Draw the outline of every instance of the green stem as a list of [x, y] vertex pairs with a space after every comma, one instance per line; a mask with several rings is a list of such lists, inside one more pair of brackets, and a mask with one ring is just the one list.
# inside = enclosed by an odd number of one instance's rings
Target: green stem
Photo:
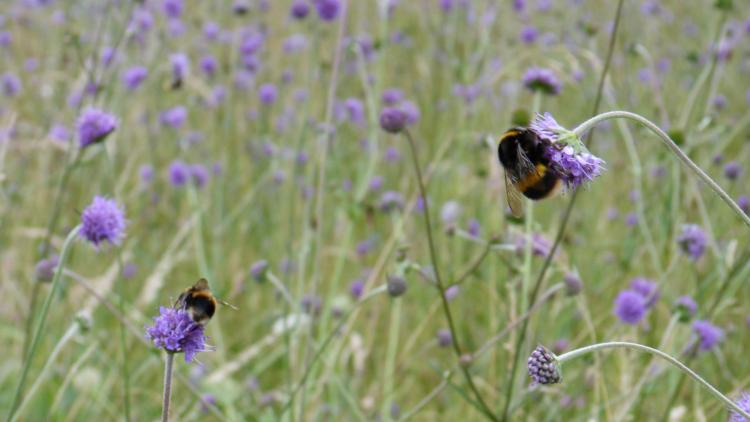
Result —
[[560, 365], [565, 361], [570, 360], [585, 354], [604, 349], [611, 348], [627, 348], [647, 352], [663, 359], [675, 366], [706, 388], [715, 396], [744, 417], [750, 419], [750, 414], [735, 403], [702, 378], [696, 373], [677, 359], [668, 354], [656, 349], [636, 343], [624, 342], [606, 342], [583, 347], [566, 353], [555, 358]]
[[[123, 396], [125, 411], [125, 421], [128, 422], [131, 420], [130, 402], [130, 382], [129, 377], [127, 344], [126, 337], [126, 328], [124, 320], [120, 320], [119, 329], [120, 344], [122, 356], [121, 368], [123, 381]], [[125, 294], [124, 287], [125, 279], [123, 274], [124, 270], [124, 265], [121, 253], [118, 251], [117, 257], [120, 271], [120, 276], [118, 282], [118, 294], [119, 298], [118, 302], [120, 315], [125, 315]]]
[[63, 244], [59, 259], [59, 263], [55, 271], [50, 290], [47, 297], [44, 302], [37, 326], [32, 339], [28, 354], [27, 354], [21, 374], [10, 408], [6, 421], [11, 421], [16, 411], [28, 373], [41, 337], [41, 333], [44, 331], [47, 317], [50, 307], [59, 287], [62, 276], [64, 266], [73, 241], [78, 235], [81, 226], [76, 226], [69, 233]]
[[[435, 283], [440, 295], [442, 307], [453, 339], [452, 343], [457, 359], [461, 359], [462, 355], [459, 339], [450, 308], [445, 294], [445, 290], [440, 273], [431, 224], [428, 200], [416, 149], [415, 143], [409, 131], [405, 129], [404, 133], [410, 148], [413, 164], [416, 174], [423, 205], [423, 211], [425, 218], [425, 225], [431, 262], [435, 277]], [[490, 420], [497, 421], [497, 419], [484, 400], [473, 381], [471, 374], [465, 365], [461, 365], [462, 371], [470, 388], [473, 392], [484, 413]]]
[[713, 190], [717, 193], [722, 200], [739, 216], [748, 227], [750, 227], [750, 216], [746, 215], [742, 210], [726, 192], [709, 176], [685, 154], [669, 136], [669, 135], [656, 125], [644, 117], [637, 114], [625, 111], [612, 111], [597, 115], [586, 121], [581, 124], [572, 131], [579, 136], [602, 121], [618, 118], [629, 119], [640, 123], [656, 134], [659, 138], [682, 162], [686, 166], [691, 170], [704, 182]]
[[168, 351], [167, 354], [165, 363], [164, 382], [163, 397], [162, 422], [168, 422], [169, 418], [169, 410], [171, 398], [173, 366], [174, 358], [174, 353]]

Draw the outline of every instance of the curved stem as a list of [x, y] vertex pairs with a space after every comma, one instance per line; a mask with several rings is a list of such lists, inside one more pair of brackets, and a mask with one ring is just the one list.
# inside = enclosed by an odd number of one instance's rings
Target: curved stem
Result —
[[[440, 294], [442, 307], [453, 339], [452, 343], [457, 359], [461, 358], [462, 352], [451, 311], [445, 293], [445, 287], [442, 281], [440, 274], [430, 218], [429, 206], [421, 170], [418, 159], [415, 143], [409, 131], [405, 129], [404, 133], [410, 148], [413, 164], [417, 177], [420, 194], [424, 208], [425, 225], [431, 262], [435, 277], [435, 284]], [[490, 420], [497, 421], [497, 419], [492, 412], [482, 397], [473, 381], [472, 377], [467, 367], [462, 364], [461, 369], [471, 390], [472, 390], [484, 413]]]
[[168, 422], [169, 418], [169, 410], [171, 398], [171, 394], [172, 378], [173, 371], [174, 353], [168, 351], [167, 353], [165, 364], [164, 382], [163, 397], [162, 422]]
[[750, 414], [735, 403], [702, 378], [696, 373], [677, 359], [666, 353], [650, 347], [636, 343], [624, 342], [605, 342], [584, 347], [568, 352], [556, 357], [559, 364], [588, 353], [609, 348], [626, 348], [643, 351], [659, 357], [667, 361], [681, 370], [706, 388], [718, 398], [734, 410], [746, 418], [750, 419]]
[[750, 227], [750, 216], [746, 215], [738, 205], [734, 201], [719, 185], [688, 157], [666, 133], [654, 123], [644, 117], [637, 114], [625, 111], [613, 111], [600, 114], [584, 122], [572, 131], [579, 136], [602, 121], [618, 118], [622, 118], [632, 120], [640, 123], [656, 134], [665, 145], [691, 170], [704, 182], [713, 190], [717, 193], [722, 200], [739, 216], [748, 227]]
[[42, 308], [41, 312], [24, 364], [18, 384], [11, 404], [9, 413], [6, 420], [8, 421], [12, 420], [17, 408], [28, 373], [40, 339], [41, 335], [45, 328], [47, 315], [52, 301], [56, 294], [59, 286], [65, 263], [73, 241], [77, 236], [81, 227], [77, 226], [70, 231], [64, 242], [61, 251], [58, 265], [55, 271], [50, 290]]

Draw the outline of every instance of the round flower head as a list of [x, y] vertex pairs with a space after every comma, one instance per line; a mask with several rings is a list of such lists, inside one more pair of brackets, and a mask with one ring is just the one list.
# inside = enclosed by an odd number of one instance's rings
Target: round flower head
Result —
[[127, 69], [123, 75], [122, 79], [124, 84], [128, 90], [133, 90], [137, 89], [146, 78], [148, 74], [147, 68], [140, 66], [135, 66]]
[[171, 184], [176, 187], [181, 187], [185, 185], [188, 181], [191, 176], [191, 170], [189, 165], [180, 160], [174, 160], [170, 165], [168, 170], [169, 178]]
[[265, 105], [271, 105], [276, 101], [278, 94], [276, 87], [272, 84], [268, 83], [260, 86], [258, 93], [261, 103]]
[[637, 324], [645, 316], [647, 309], [647, 303], [645, 298], [638, 292], [631, 290], [624, 290], [617, 295], [614, 304], [614, 313], [623, 323], [633, 325]]
[[172, 353], [185, 353], [185, 362], [191, 362], [197, 353], [208, 350], [205, 342], [204, 327], [193, 320], [187, 311], [179, 309], [160, 307], [160, 316], [154, 318], [154, 325], [147, 328], [146, 337], [152, 341], [156, 346], [164, 349]]
[[546, 149], [545, 156], [550, 162], [550, 168], [566, 185], [570, 189], [574, 189], [584, 183], [592, 180], [597, 176], [601, 175], [605, 162], [589, 152], [579, 138], [572, 132], [559, 125], [549, 113], [543, 113], [536, 116], [529, 125], [529, 129], [541, 139], [549, 141], [549, 145]]
[[[747, 391], [743, 391], [740, 396], [740, 397], [736, 402], [739, 407], [747, 412], [750, 412], [750, 395]], [[746, 418], [740, 415], [733, 410], [728, 419], [728, 422], [748, 422]]]
[[537, 67], [530, 67], [525, 73], [522, 79], [525, 87], [532, 91], [537, 91], [545, 94], [556, 95], [560, 92], [562, 85], [555, 73], [549, 69]]
[[302, 20], [308, 15], [309, 11], [309, 6], [306, 1], [302, 0], [297, 0], [292, 4], [290, 13], [293, 18], [297, 19]]
[[682, 231], [677, 240], [678, 243], [682, 251], [687, 255], [690, 260], [695, 261], [699, 259], [704, 254], [707, 241], [706, 233], [697, 225], [693, 224], [688, 224], [682, 226]]
[[160, 121], [163, 125], [168, 126], [174, 129], [178, 129], [182, 127], [186, 121], [188, 116], [187, 109], [183, 106], [177, 106], [166, 110], [161, 113], [159, 117]]
[[118, 244], [123, 236], [126, 224], [123, 212], [114, 200], [105, 198], [100, 196], [96, 196], [88, 207], [83, 211], [81, 218], [81, 236], [97, 247], [101, 242], [106, 241], [112, 244]]
[[266, 260], [259, 260], [252, 264], [250, 270], [250, 274], [253, 279], [258, 282], [262, 282], [265, 281], [269, 265]]
[[527, 362], [528, 373], [535, 382], [542, 385], [555, 384], [561, 382], [562, 378], [558, 368], [555, 356], [545, 348], [542, 346], [538, 346], [530, 355]]
[[720, 328], [704, 320], [696, 320], [693, 324], [693, 331], [698, 335], [699, 341], [698, 349], [702, 351], [707, 351], [715, 347], [724, 337], [724, 331]]
[[406, 126], [408, 118], [407, 114], [402, 109], [394, 107], [385, 107], [380, 114], [380, 124], [381, 128], [390, 133], [398, 133], [403, 130]]
[[339, 14], [341, 7], [340, 0], [314, 0], [315, 6], [317, 10], [319, 16], [321, 20], [326, 21], [332, 21], [336, 19]]
[[640, 277], [636, 277], [631, 281], [630, 288], [633, 291], [640, 294], [644, 298], [647, 309], [648, 308], [652, 307], [660, 297], [660, 292], [659, 292], [657, 284], [645, 278]]
[[697, 312], [697, 303], [689, 296], [681, 296], [676, 300], [675, 305], [675, 311], [679, 314], [681, 322], [685, 322], [689, 321], [692, 316]]
[[92, 108], [88, 108], [83, 111], [78, 120], [77, 127], [79, 143], [82, 148], [95, 143], [102, 141], [117, 128], [118, 123], [115, 116], [98, 109]]

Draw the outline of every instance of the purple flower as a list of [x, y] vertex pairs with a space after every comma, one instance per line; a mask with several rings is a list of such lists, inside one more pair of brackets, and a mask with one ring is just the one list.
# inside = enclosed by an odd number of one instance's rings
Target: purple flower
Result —
[[82, 148], [95, 143], [102, 141], [117, 128], [118, 124], [117, 120], [115, 116], [98, 109], [92, 108], [87, 108], [82, 113], [78, 119], [77, 124], [79, 143]]
[[444, 225], [449, 226], [455, 225], [456, 221], [460, 216], [462, 212], [462, 208], [460, 204], [456, 201], [449, 201], [444, 203], [441, 209], [440, 216], [442, 221]]
[[178, 82], [182, 81], [187, 74], [189, 70], [189, 60], [187, 55], [181, 53], [177, 53], [170, 56], [170, 61], [172, 69], [173, 82]]
[[535, 26], [529, 25], [525, 25], [522, 29], [520, 33], [520, 37], [521, 41], [525, 44], [533, 44], [537, 40], [538, 36], [538, 32]]
[[726, 178], [733, 181], [737, 179], [742, 173], [742, 167], [738, 161], [732, 161], [727, 163], [724, 167], [724, 174]]
[[695, 261], [699, 259], [704, 254], [707, 241], [707, 236], [700, 226], [693, 224], [687, 224], [682, 226], [682, 231], [677, 240], [678, 243], [682, 251], [686, 254], [690, 260]]
[[154, 318], [154, 325], [147, 328], [146, 334], [146, 338], [154, 342], [155, 346], [162, 348], [172, 353], [177, 353], [181, 352], [185, 353], [185, 361], [190, 362], [200, 352], [208, 350], [205, 343], [206, 339], [203, 326], [193, 321], [188, 312], [184, 310], [164, 307], [160, 307], [160, 316]]
[[148, 72], [146, 68], [142, 66], [135, 66], [126, 70], [122, 78], [123, 83], [128, 90], [133, 90], [137, 89], [146, 78], [148, 74]]
[[384, 104], [387, 105], [392, 106], [403, 100], [404, 95], [402, 91], [396, 88], [388, 88], [383, 91], [381, 99]]
[[56, 254], [48, 258], [43, 259], [38, 262], [35, 267], [35, 274], [37, 281], [44, 282], [48, 282], [52, 281], [56, 269], [59, 263], [59, 258]]
[[140, 168], [139, 172], [141, 181], [144, 185], [150, 184], [153, 179], [154, 175], [154, 169], [152, 165], [148, 164], [143, 164]]
[[740, 195], [737, 199], [737, 203], [738, 205], [745, 214], [750, 214], [750, 198], [746, 195]]
[[114, 200], [99, 196], [95, 196], [91, 204], [85, 208], [81, 216], [81, 228], [80, 235], [91, 243], [97, 248], [103, 240], [114, 245], [119, 244], [123, 236], [126, 225], [125, 217], [123, 211]]
[[452, 344], [452, 336], [450, 330], [446, 329], [439, 329], [436, 335], [438, 344], [438, 345], [445, 348], [448, 347]]
[[347, 98], [344, 102], [345, 109], [349, 120], [355, 124], [362, 124], [364, 121], [364, 106], [361, 100], [351, 97], [353, 98]]
[[723, 330], [707, 321], [703, 320], [696, 320], [693, 324], [693, 331], [698, 335], [699, 341], [699, 350], [703, 351], [707, 351], [716, 346], [719, 342], [723, 340], [724, 334]]
[[251, 278], [257, 282], [261, 282], [265, 281], [267, 273], [269, 266], [268, 262], [265, 260], [260, 260], [255, 262], [251, 265], [250, 272]]
[[321, 20], [329, 22], [335, 20], [338, 16], [340, 12], [341, 6], [340, 0], [314, 0], [315, 5], [318, 15]]
[[200, 67], [203, 72], [209, 77], [213, 77], [218, 67], [216, 60], [213, 56], [207, 55], [201, 58]]
[[[735, 403], [743, 410], [750, 413], [750, 395], [747, 391], [743, 391], [740, 396], [740, 398]], [[748, 422], [748, 419], [734, 411], [733, 410], [729, 417], [728, 422]]]
[[[542, 235], [543, 234], [535, 233], [532, 236], [532, 245], [531, 247], [532, 255], [540, 257], [544, 257], [548, 256], [551, 251], [552, 244], [549, 239]], [[526, 236], [521, 235], [516, 238], [515, 247], [516, 245], [516, 252], [520, 254], [524, 252], [526, 247]]]
[[273, 104], [276, 100], [278, 95], [276, 87], [272, 84], [268, 83], [260, 86], [258, 93], [261, 103], [265, 105], [269, 105]]
[[685, 295], [678, 298], [675, 302], [675, 309], [683, 316], [679, 319], [683, 322], [689, 320], [697, 311], [697, 303], [689, 296]]
[[614, 302], [614, 314], [624, 323], [634, 325], [638, 323], [645, 316], [647, 309], [647, 303], [645, 298], [640, 293], [630, 290], [624, 290], [619, 293]]
[[4, 74], [3, 73], [0, 83], [2, 86], [2, 90], [5, 96], [12, 97], [17, 96], [20, 92], [22, 87], [21, 81], [17, 76], [9, 72]]
[[445, 290], [445, 296], [446, 300], [451, 301], [457, 297], [460, 292], [460, 286], [458, 285], [452, 285]]
[[470, 235], [474, 237], [479, 237], [481, 233], [481, 225], [480, 223], [477, 219], [473, 218], [469, 220], [467, 230]]
[[263, 34], [259, 32], [248, 32], [244, 35], [239, 48], [239, 50], [242, 56], [252, 56], [259, 52], [263, 45], [265, 38]]
[[168, 126], [174, 129], [178, 129], [182, 127], [187, 119], [187, 109], [182, 106], [177, 106], [164, 111], [160, 115], [160, 122], [164, 125]]
[[203, 29], [203, 34], [206, 39], [210, 41], [214, 41], [217, 40], [221, 32], [221, 28], [217, 23], [212, 21], [209, 21], [204, 24]]
[[63, 142], [68, 140], [70, 136], [69, 129], [64, 125], [58, 124], [53, 125], [48, 134], [49, 138], [58, 141]]
[[355, 300], [357, 300], [361, 297], [364, 292], [365, 287], [365, 283], [362, 280], [358, 279], [352, 282], [350, 286], [350, 292], [352, 296]]
[[400, 192], [394, 191], [386, 191], [381, 194], [379, 205], [380, 209], [386, 212], [403, 209], [404, 205], [404, 201], [403, 197]]
[[190, 167], [191, 178], [193, 182], [198, 188], [203, 188], [208, 181], [209, 177], [209, 172], [206, 166], [201, 164], [195, 164]]
[[556, 95], [560, 92], [562, 85], [555, 73], [549, 69], [537, 67], [530, 67], [525, 73], [522, 78], [524, 86], [531, 91], [538, 91], [547, 94]]
[[297, 0], [293, 2], [291, 8], [290, 13], [293, 18], [300, 20], [304, 19], [309, 13], [309, 6], [305, 0]]
[[116, 50], [111, 47], [107, 46], [102, 49], [101, 56], [101, 61], [104, 67], [107, 67], [111, 65], [114, 61], [116, 57]]
[[564, 276], [563, 280], [565, 287], [566, 294], [569, 296], [574, 296], [580, 293], [583, 288], [583, 283], [580, 277], [577, 272], [567, 272]]
[[170, 183], [175, 187], [182, 187], [187, 183], [191, 176], [190, 171], [190, 167], [181, 160], [174, 160], [170, 165], [168, 171]]
[[531, 354], [528, 359], [527, 364], [528, 373], [535, 383], [544, 385], [551, 384], [555, 384], [561, 382], [562, 378], [558, 368], [556, 359], [554, 355], [542, 346], [538, 346]]
[[136, 264], [131, 262], [127, 262], [124, 266], [122, 270], [122, 277], [125, 279], [130, 279], [134, 277], [136, 275], [138, 268]]
[[406, 127], [408, 118], [407, 114], [402, 109], [394, 107], [386, 107], [381, 111], [380, 118], [380, 125], [382, 129], [390, 133], [399, 133]]
[[630, 285], [630, 290], [640, 294], [644, 298], [646, 307], [651, 308], [656, 302], [660, 297], [660, 293], [657, 284], [645, 278], [637, 277], [632, 279]]
[[406, 122], [408, 125], [412, 125], [416, 123], [419, 119], [421, 115], [420, 111], [416, 104], [410, 101], [402, 101], [398, 107], [405, 113], [406, 117]]
[[184, 8], [182, 0], [163, 0], [163, 11], [165, 15], [169, 18], [176, 19], [181, 17]]

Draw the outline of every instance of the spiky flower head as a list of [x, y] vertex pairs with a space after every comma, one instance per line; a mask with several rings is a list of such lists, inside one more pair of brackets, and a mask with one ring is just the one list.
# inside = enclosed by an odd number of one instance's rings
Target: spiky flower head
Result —
[[641, 293], [631, 290], [624, 290], [617, 295], [614, 304], [614, 313], [623, 323], [633, 325], [637, 324], [645, 315], [648, 309], [647, 304], [647, 300]]
[[164, 349], [172, 353], [185, 353], [185, 362], [190, 362], [198, 353], [209, 350], [205, 343], [204, 327], [193, 320], [187, 311], [180, 309], [160, 307], [160, 316], [154, 318], [154, 325], [147, 328], [146, 334], [146, 338], [153, 341], [154, 345]]
[[696, 261], [704, 254], [707, 242], [707, 236], [700, 226], [693, 224], [687, 224], [682, 226], [682, 231], [677, 240], [678, 243], [681, 249], [688, 257], [692, 261]]
[[528, 372], [531, 377], [536, 383], [544, 385], [560, 383], [562, 381], [562, 377], [559, 371], [556, 358], [553, 353], [552, 353], [542, 346], [538, 346], [531, 354], [528, 359], [527, 364]]
[[81, 218], [81, 229], [80, 234], [83, 238], [92, 243], [95, 247], [99, 246], [101, 242], [106, 241], [112, 244], [119, 244], [124, 234], [126, 223], [124, 213], [115, 200], [99, 196], [95, 196], [91, 204], [84, 209]]
[[77, 126], [79, 141], [79, 145], [83, 148], [89, 145], [102, 141], [117, 128], [118, 122], [115, 116], [95, 108], [87, 108], [81, 114], [77, 122]]
[[591, 154], [575, 133], [559, 125], [549, 112], [542, 114], [537, 114], [530, 124], [529, 129], [541, 139], [549, 141], [549, 145], [545, 153], [546, 158], [550, 161], [550, 169], [572, 190], [583, 184], [592, 180], [603, 172], [605, 163], [602, 159]]
[[[743, 391], [740, 396], [736, 403], [740, 408], [750, 413], [750, 393], [746, 391]], [[748, 422], [747, 418], [744, 417], [734, 411], [732, 411], [728, 419], [728, 422]]]

